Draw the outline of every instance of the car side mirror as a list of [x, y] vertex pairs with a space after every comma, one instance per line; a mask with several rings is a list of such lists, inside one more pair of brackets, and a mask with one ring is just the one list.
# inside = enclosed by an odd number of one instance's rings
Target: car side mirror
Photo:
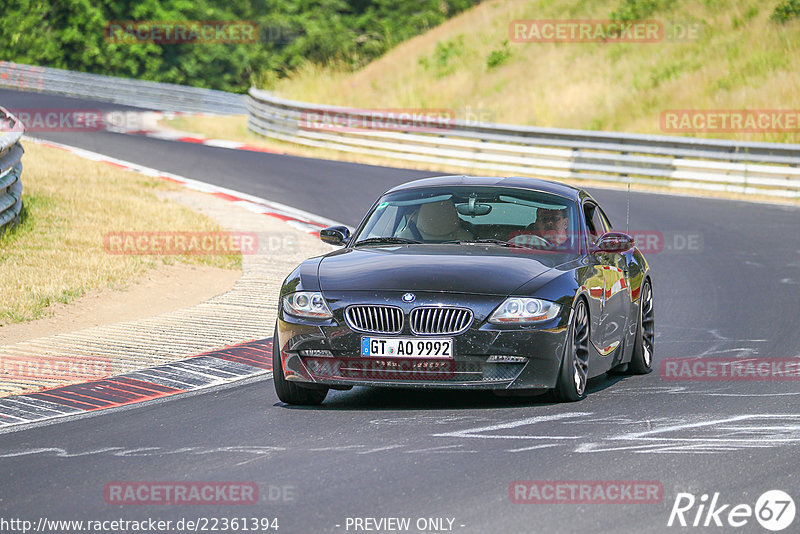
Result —
[[618, 253], [629, 250], [635, 245], [635, 241], [633, 237], [627, 234], [620, 232], [608, 232], [599, 237], [595, 244], [595, 252]]
[[320, 231], [320, 239], [326, 243], [337, 246], [342, 246], [350, 239], [350, 230], [344, 226], [331, 226]]

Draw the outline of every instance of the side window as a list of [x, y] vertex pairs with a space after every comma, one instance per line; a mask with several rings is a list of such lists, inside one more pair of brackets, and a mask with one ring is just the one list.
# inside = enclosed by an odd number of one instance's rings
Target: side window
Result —
[[595, 211], [599, 212], [606, 228], [606, 231], [611, 231], [613, 230], [613, 226], [611, 224], [609, 219], [602, 209], [598, 207]]
[[590, 236], [590, 241], [595, 242], [597, 238], [608, 231], [608, 227], [601, 211], [598, 207], [591, 203], [587, 203], [583, 205], [586, 219], [586, 223]]

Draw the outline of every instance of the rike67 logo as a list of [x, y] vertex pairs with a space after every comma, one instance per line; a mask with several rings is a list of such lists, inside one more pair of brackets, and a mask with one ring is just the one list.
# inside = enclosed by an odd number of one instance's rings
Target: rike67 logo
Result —
[[733, 505], [725, 502], [720, 498], [720, 493], [716, 492], [711, 496], [704, 494], [697, 498], [694, 494], [681, 492], [677, 494], [667, 523], [668, 527], [677, 526], [684, 527], [688, 526], [697, 527], [742, 527], [750, 523], [753, 518], [764, 528], [770, 531], [782, 531], [788, 528], [794, 522], [796, 510], [792, 497], [782, 490], [770, 490], [760, 495], [753, 506], [745, 503]]

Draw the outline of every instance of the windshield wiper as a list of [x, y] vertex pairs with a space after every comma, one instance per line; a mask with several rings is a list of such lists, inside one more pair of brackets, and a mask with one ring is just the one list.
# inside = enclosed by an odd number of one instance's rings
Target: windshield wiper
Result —
[[516, 245], [507, 241], [496, 239], [490, 239], [486, 239], [464, 240], [460, 240], [444, 241], [443, 244], [493, 244], [506, 247], [516, 246]]
[[373, 244], [419, 244], [422, 242], [414, 240], [400, 237], [395, 237], [388, 236], [384, 237], [374, 237], [361, 240], [355, 243], [354, 248], [360, 245]]

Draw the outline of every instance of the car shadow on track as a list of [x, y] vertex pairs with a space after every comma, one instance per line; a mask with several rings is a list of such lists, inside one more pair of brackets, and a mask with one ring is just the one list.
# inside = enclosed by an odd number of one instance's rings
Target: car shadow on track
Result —
[[[549, 406], [560, 403], [554, 399], [552, 393], [546, 392], [535, 396], [513, 397], [498, 397], [489, 391], [410, 388], [395, 388], [356, 387], [348, 391], [330, 391], [324, 403], [319, 406], [291, 406], [278, 401], [274, 406], [295, 410], [379, 411], [384, 410], [408, 410], [499, 409], [524, 407]], [[597, 393], [627, 378], [625, 375], [602, 375], [588, 380], [587, 391], [588, 398]]]

